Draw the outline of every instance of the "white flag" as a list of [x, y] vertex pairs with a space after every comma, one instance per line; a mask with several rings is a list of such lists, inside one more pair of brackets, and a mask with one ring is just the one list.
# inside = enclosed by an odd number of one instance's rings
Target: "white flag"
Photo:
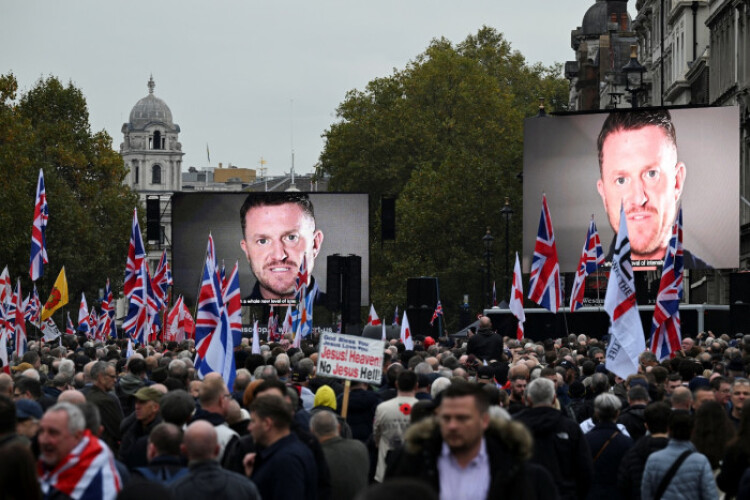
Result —
[[[258, 321], [256, 320], [253, 325], [252, 348], [252, 354], [260, 354], [261, 352], [260, 347], [259, 340]], [[270, 331], [269, 334], [270, 337]]]
[[51, 318], [47, 318], [46, 320], [41, 323], [41, 332], [43, 333], [45, 342], [49, 342], [53, 340], [62, 335], [58, 328], [52, 320]]
[[523, 295], [522, 274], [518, 254], [516, 251], [516, 256], [512, 286], [511, 291], [509, 309], [518, 320], [517, 332], [516, 333], [517, 339], [520, 340], [524, 337], [524, 331], [525, 313], [523, 307]]
[[413, 340], [409, 325], [407, 316], [406, 311], [404, 311], [401, 328], [400, 336], [401, 342], [405, 345], [406, 350], [414, 350]]
[[605, 367], [623, 379], [638, 372], [638, 357], [645, 349], [645, 337], [636, 302], [636, 294], [634, 277], [630, 255], [631, 252], [624, 209], [621, 205], [619, 230], [617, 235], [605, 299], [604, 307], [610, 317], [610, 340], [607, 349]]

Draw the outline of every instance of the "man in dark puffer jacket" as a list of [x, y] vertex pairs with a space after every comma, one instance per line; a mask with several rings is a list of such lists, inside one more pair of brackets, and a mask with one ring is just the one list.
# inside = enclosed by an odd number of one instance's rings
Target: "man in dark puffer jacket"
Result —
[[[443, 391], [441, 405], [438, 410], [438, 420], [426, 419], [410, 427], [405, 436], [405, 444], [387, 470], [385, 481], [397, 477], [411, 477], [423, 480], [444, 497], [450, 497], [453, 491], [470, 492], [475, 498], [558, 499], [556, 487], [550, 476], [543, 468], [527, 462], [533, 448], [530, 434], [522, 425], [509, 421], [491, 420], [488, 411], [489, 405], [486, 394], [475, 384], [456, 382]], [[486, 478], [486, 483], [467, 483], [465, 470], [486, 467], [481, 477]], [[451, 466], [454, 461], [466, 469], [457, 469]], [[447, 444], [448, 453], [443, 452], [443, 443]], [[477, 466], [466, 467], [470, 462]]]

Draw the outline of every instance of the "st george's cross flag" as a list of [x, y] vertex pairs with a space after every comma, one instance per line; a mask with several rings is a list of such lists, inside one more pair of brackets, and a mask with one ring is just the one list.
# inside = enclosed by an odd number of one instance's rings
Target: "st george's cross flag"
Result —
[[46, 248], [46, 241], [45, 236], [48, 219], [48, 206], [44, 181], [43, 170], [40, 168], [36, 194], [33, 223], [32, 228], [30, 265], [30, 275], [32, 282], [42, 277], [44, 264], [49, 263]]
[[521, 267], [517, 251], [516, 256], [511, 291], [509, 308], [518, 321], [516, 332], [516, 337], [519, 341], [524, 338], [524, 330], [525, 314], [523, 306], [523, 289]]
[[635, 283], [631, 260], [631, 251], [624, 208], [621, 206], [619, 230], [617, 234], [612, 262], [604, 304], [604, 308], [610, 316], [610, 340], [607, 348], [605, 365], [607, 369], [622, 378], [626, 378], [630, 375], [638, 372], [638, 357], [646, 349], [644, 333], [637, 307]]
[[374, 308], [374, 304], [371, 304], [370, 309], [368, 316], [367, 322], [367, 326], [377, 326], [381, 324], [381, 321], [378, 316]]
[[413, 339], [412, 334], [410, 329], [407, 315], [405, 310], [402, 321], [401, 325], [400, 339], [403, 344], [407, 350], [413, 350], [414, 348]]
[[528, 298], [551, 312], [556, 313], [561, 304], [561, 291], [560, 272], [557, 252], [551, 217], [547, 202], [546, 195], [543, 195], [543, 202], [539, 226], [530, 273]]
[[655, 306], [651, 329], [650, 348], [660, 362], [665, 359], [674, 357], [681, 348], [681, 328], [679, 310], [679, 303], [683, 296], [683, 263], [684, 259], [682, 241], [683, 234], [682, 227], [682, 208], [680, 207], [677, 218], [674, 224], [663, 266], [659, 289]]
[[583, 306], [584, 293], [585, 289], [585, 280], [588, 275], [596, 272], [598, 268], [604, 261], [604, 253], [601, 244], [596, 226], [592, 215], [587, 234], [583, 247], [571, 293], [570, 311], [573, 312]]

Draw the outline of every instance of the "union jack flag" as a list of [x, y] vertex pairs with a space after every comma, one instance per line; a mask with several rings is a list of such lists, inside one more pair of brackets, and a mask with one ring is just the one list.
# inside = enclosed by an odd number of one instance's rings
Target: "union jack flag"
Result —
[[112, 338], [117, 338], [117, 333], [115, 321], [115, 304], [110, 284], [110, 280], [107, 279], [105, 287], [104, 297], [101, 308], [103, 313], [107, 316], [104, 320], [103, 332], [106, 337], [108, 335]]
[[[216, 328], [219, 323], [222, 293], [221, 292], [221, 285], [216, 269], [216, 262], [212, 236], [209, 234], [208, 244], [205, 262], [202, 277], [202, 281], [198, 299], [198, 307], [196, 321], [196, 328], [195, 335], [196, 347], [199, 357], [201, 352], [199, 348], [203, 342]], [[206, 344], [203, 351], [209, 346]], [[196, 358], [196, 367], [197, 363], [198, 358]]]
[[129, 245], [124, 284], [124, 292], [126, 297], [129, 297], [135, 287], [139, 272], [141, 268], [141, 263], [145, 258], [145, 251], [137, 215], [137, 208], [134, 208], [131, 235]]
[[75, 327], [72, 321], [70, 316], [70, 312], [67, 312], [67, 316], [66, 329], [65, 333], [69, 335], [74, 335], [75, 333]]
[[585, 288], [585, 278], [590, 274], [596, 272], [599, 265], [603, 264], [604, 260], [604, 254], [596, 226], [592, 215], [585, 242], [583, 247], [571, 293], [571, 301], [570, 305], [571, 313], [582, 307]]
[[[238, 273], [238, 263], [236, 263], [228, 281], [226, 289], [222, 295], [218, 275], [204, 266], [204, 285], [201, 290], [201, 300], [199, 304], [198, 317], [200, 322], [204, 313], [203, 319], [207, 318], [211, 321], [216, 318], [215, 327], [202, 338], [196, 346], [196, 360], [195, 364], [198, 374], [202, 377], [211, 372], [216, 372], [221, 374], [228, 386], [232, 386], [235, 375], [234, 347], [239, 344], [241, 337], [240, 291]], [[214, 296], [204, 296], [204, 287], [208, 287]]]
[[560, 307], [561, 301], [560, 270], [551, 218], [547, 202], [546, 195], [543, 195], [543, 203], [539, 226], [530, 273], [529, 292], [528, 298], [555, 314]]
[[96, 307], [92, 306], [89, 316], [88, 321], [90, 328], [90, 333], [89, 337], [94, 339], [95, 341], [99, 341], [103, 340], [103, 336], [100, 330], [99, 317], [96, 311]]
[[32, 229], [30, 267], [30, 276], [32, 281], [35, 281], [43, 275], [43, 265], [49, 263], [46, 248], [45, 234], [48, 218], [48, 207], [44, 182], [43, 171], [40, 168], [36, 195], [33, 224]]
[[681, 328], [679, 310], [679, 303], [683, 296], [683, 263], [684, 259], [683, 248], [682, 209], [680, 208], [675, 222], [664, 262], [652, 323], [650, 343], [651, 351], [655, 354], [659, 361], [669, 358], [673, 358], [681, 346]]
[[430, 321], [430, 322], [431, 327], [434, 323], [434, 322], [438, 317], [443, 315], [443, 308], [440, 300], [438, 300], [436, 308], [434, 312]]
[[122, 326], [125, 333], [135, 342], [144, 345], [148, 343], [149, 333], [151, 328], [148, 302], [147, 279], [148, 274], [145, 263], [145, 259], [141, 259], [141, 263], [139, 272], [135, 273], [136, 281], [131, 291], [129, 299], [129, 310]]
[[104, 442], [92, 435], [90, 431], [86, 430], [80, 443], [62, 460], [52, 470], [46, 470], [40, 462], [38, 469], [38, 476], [42, 492], [45, 498], [51, 498], [62, 497], [76, 499], [87, 499], [91, 498], [108, 499], [114, 499], [122, 488], [122, 482], [116, 467], [114, 457], [111, 451]]
[[302, 262], [300, 266], [295, 283], [295, 290], [298, 301], [302, 294], [301, 290], [307, 287], [309, 277], [306, 260], [306, 255], [303, 254]]
[[398, 306], [396, 306], [394, 311], [394, 315], [392, 323], [392, 326], [397, 326], [400, 324], [399, 321], [399, 315]]
[[222, 262], [219, 274], [220, 278], [221, 288], [222, 286], [222, 292], [224, 291], [226, 287], [228, 282], [227, 279], [225, 266], [224, 261], [223, 259]]
[[32, 293], [30, 295], [27, 303], [25, 307], [25, 319], [29, 321], [33, 325], [39, 327], [40, 323], [40, 319], [42, 306], [37, 289], [36, 284], [34, 284]]
[[8, 330], [14, 332], [15, 340], [14, 348], [16, 355], [20, 358], [26, 351], [27, 338], [26, 333], [25, 315], [22, 294], [21, 283], [19, 278], [14, 292], [12, 297], [12, 301], [7, 311], [6, 320]]
[[166, 248], [163, 252], [153, 277], [153, 289], [154, 295], [158, 303], [158, 309], [160, 310], [167, 306], [167, 297], [168, 287], [173, 285], [173, 280], [172, 275], [167, 258]]
[[268, 323], [268, 341], [275, 341], [279, 339], [281, 335], [277, 331], [277, 320], [276, 316], [274, 312], [274, 307], [270, 306], [269, 312]]

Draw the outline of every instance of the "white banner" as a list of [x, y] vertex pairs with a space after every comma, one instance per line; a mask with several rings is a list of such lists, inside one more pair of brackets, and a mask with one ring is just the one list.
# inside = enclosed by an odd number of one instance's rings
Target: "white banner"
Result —
[[317, 374], [320, 376], [347, 379], [364, 382], [370, 384], [380, 384], [382, 376], [384, 345], [380, 339], [372, 339], [335, 333], [324, 333], [320, 336]]

